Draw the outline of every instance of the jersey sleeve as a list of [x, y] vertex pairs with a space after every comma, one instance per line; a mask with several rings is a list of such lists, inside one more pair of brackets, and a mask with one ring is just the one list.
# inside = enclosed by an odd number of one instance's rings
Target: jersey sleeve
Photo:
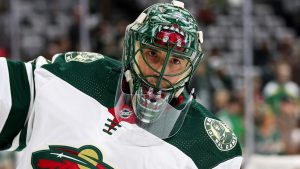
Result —
[[33, 61], [27, 63], [19, 61], [14, 61], [8, 60], [4, 58], [0, 58], [0, 150], [12, 150], [10, 151], [21, 149], [25, 146], [26, 142], [27, 123], [32, 107], [34, 99], [34, 71], [37, 65], [43, 63], [47, 63], [41, 56]]
[[242, 151], [239, 143], [237, 138], [231, 129], [229, 128], [213, 114], [209, 111], [203, 106], [195, 100], [191, 104], [190, 109], [185, 118], [185, 121], [180, 130], [176, 135], [166, 140], [169, 143], [175, 146], [192, 159], [195, 164], [198, 168], [212, 169], [239, 169], [241, 165], [242, 161]]
[[217, 166], [212, 169], [240, 169], [242, 165], [243, 157], [241, 156], [237, 156], [239, 157], [236, 157], [221, 163]]

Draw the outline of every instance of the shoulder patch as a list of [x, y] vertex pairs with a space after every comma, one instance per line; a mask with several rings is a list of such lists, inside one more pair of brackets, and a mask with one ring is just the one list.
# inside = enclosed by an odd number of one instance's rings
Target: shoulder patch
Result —
[[98, 53], [86, 52], [68, 52], [66, 53], [65, 54], [65, 61], [67, 62], [74, 61], [86, 63], [92, 62], [96, 60], [103, 59], [104, 57], [104, 56]]
[[219, 150], [224, 151], [228, 151], [232, 149], [236, 146], [237, 142], [237, 138], [233, 132], [222, 122], [218, 120], [206, 117], [204, 121], [204, 126], [207, 133], [211, 139], [215, 144]]

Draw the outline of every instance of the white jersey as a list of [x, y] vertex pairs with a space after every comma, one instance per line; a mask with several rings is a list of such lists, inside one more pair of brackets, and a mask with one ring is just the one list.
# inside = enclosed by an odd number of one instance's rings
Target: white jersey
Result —
[[[18, 169], [68, 169], [113, 169], [185, 169], [208, 168], [239, 168], [242, 160], [240, 148], [233, 133], [226, 131], [228, 144], [218, 143], [216, 134], [210, 134], [212, 129], [208, 127], [213, 123], [221, 125], [218, 120], [211, 116], [203, 116], [203, 124], [199, 124], [199, 131], [205, 131], [197, 136], [190, 136], [196, 140], [189, 140], [189, 135], [183, 136], [187, 132], [182, 132], [170, 139], [162, 140], [132, 124], [124, 122], [118, 123], [115, 118], [113, 109], [115, 92], [118, 76], [116, 69], [121, 65], [99, 54], [89, 53], [71, 52], [71, 53], [57, 55], [52, 64], [41, 57], [30, 63], [13, 62], [0, 58], [0, 149], [15, 150], [22, 150], [23, 154], [18, 165]], [[198, 146], [199, 138], [207, 144], [202, 147]], [[212, 152], [204, 152], [210, 149]]]

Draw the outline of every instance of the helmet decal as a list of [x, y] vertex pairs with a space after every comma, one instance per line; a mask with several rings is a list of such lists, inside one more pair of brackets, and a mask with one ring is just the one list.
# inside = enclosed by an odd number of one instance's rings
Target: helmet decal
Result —
[[184, 47], [186, 46], [185, 37], [184, 39], [185, 34], [176, 23], [172, 25], [168, 26], [169, 25], [163, 26], [162, 30], [156, 33], [155, 38], [155, 44], [157, 44], [170, 47], [173, 48], [175, 44], [175, 50], [180, 51], [184, 51], [185, 49]]

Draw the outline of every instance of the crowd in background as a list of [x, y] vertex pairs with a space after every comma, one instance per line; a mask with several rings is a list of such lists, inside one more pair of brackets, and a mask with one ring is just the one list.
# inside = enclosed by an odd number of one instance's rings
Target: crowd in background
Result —
[[[255, 126], [255, 153], [262, 154], [278, 154], [283, 155], [300, 154], [300, 75], [300, 44], [299, 23], [299, 19], [291, 19], [286, 21], [287, 16], [291, 16], [300, 9], [300, 5], [294, 5], [298, 10], [292, 9], [292, 5], [278, 9], [274, 5], [285, 1], [278, 1], [264, 0], [262, 5], [254, 0], [253, 25], [254, 36], [253, 41], [253, 102], [252, 109]], [[239, 0], [203, 0], [199, 1], [187, 0], [188, 4], [199, 23], [200, 27], [204, 33], [204, 42], [203, 47], [205, 54], [205, 58], [196, 71], [190, 85], [196, 89], [197, 99], [233, 129], [240, 140], [243, 147], [245, 146], [245, 136], [246, 130], [245, 126], [244, 111], [245, 87], [242, 83], [243, 78], [242, 71], [243, 58], [242, 54], [242, 21], [241, 14], [242, 8]], [[53, 1], [52, 5], [43, 4], [44, 0], [38, 2], [39, 8], [34, 8], [32, 14], [24, 15], [20, 20], [21, 33], [20, 58], [25, 61], [32, 60], [40, 54], [50, 60], [54, 54], [69, 51], [80, 51], [79, 23], [81, 14], [79, 6], [76, 6], [76, 1], [67, 0], [63, 1]], [[87, 23], [89, 30], [89, 51], [101, 53], [118, 60], [122, 58], [122, 46], [125, 28], [145, 7], [133, 0], [111, 2], [107, 0], [102, 1], [90, 0], [89, 15]], [[0, 57], [11, 58], [9, 29], [5, 29], [5, 22], [0, 22]], [[9, 0], [0, 1], [0, 21], [8, 22], [7, 15], [9, 8]], [[0, 152], [0, 169], [9, 169], [2, 166], [8, 165], [11, 155]], [[36, 30], [36, 24], [32, 17], [42, 20], [43, 24], [39, 25], [41, 30]], [[31, 3], [38, 0], [24, 0], [24, 3]], [[40, 19], [43, 15], [48, 21]], [[262, 11], [254, 7], [266, 9]]]

